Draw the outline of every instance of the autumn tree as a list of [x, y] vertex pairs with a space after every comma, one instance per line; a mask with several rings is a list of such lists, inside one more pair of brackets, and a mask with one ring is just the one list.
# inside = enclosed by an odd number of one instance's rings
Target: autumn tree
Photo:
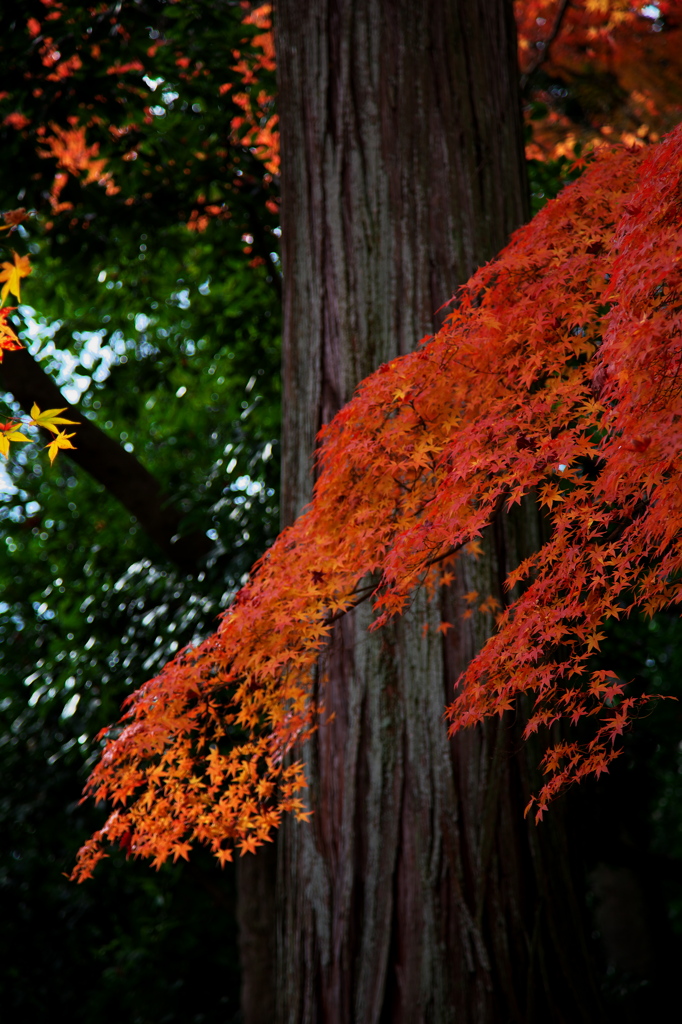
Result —
[[[445, 609], [457, 596], [477, 591], [504, 598], [500, 583], [514, 563], [541, 542], [541, 528], [531, 504], [517, 520], [498, 517], [482, 561], [460, 559], [457, 589], [440, 609], [421, 597], [412, 611], [378, 640], [363, 639], [368, 620], [365, 609], [344, 618], [320, 671], [318, 699], [337, 718], [305, 747], [314, 816], [310, 827], [285, 823], [279, 865], [282, 899], [279, 984], [284, 1019], [416, 1019], [447, 1019], [455, 1011], [471, 1019], [492, 1019], [503, 1007], [524, 1014], [530, 990], [539, 1012], [590, 1018], [594, 997], [589, 981], [558, 818], [540, 837], [521, 813], [530, 792], [523, 757], [516, 764], [506, 756], [515, 739], [504, 723], [466, 734], [449, 746], [441, 708], [454, 682], [488, 629]], [[309, 462], [316, 432], [349, 397], [356, 382], [379, 362], [408, 350], [435, 326], [434, 312], [462, 280], [497, 250], [526, 213], [513, 25], [507, 5], [384, 12], [380, 9], [310, 8], [304, 21], [285, 6], [279, 10], [279, 63], [282, 124], [285, 339], [284, 517], [289, 522], [310, 496]], [[283, 805], [296, 809], [300, 774], [293, 764], [283, 788]], [[142, 853], [145, 840], [122, 821], [110, 834]], [[542, 995], [531, 982], [539, 948], [543, 948]], [[556, 871], [561, 878], [557, 900], [544, 899]], [[186, 848], [179, 834], [165, 851], [184, 857]], [[133, 791], [137, 775], [115, 787], [120, 798]], [[444, 644], [438, 627], [443, 620], [457, 624]], [[236, 721], [250, 725], [248, 701]], [[163, 704], [169, 714], [177, 698], [169, 692]], [[452, 971], [451, 963], [467, 963], [467, 972]], [[182, 757], [172, 772], [190, 769]]]
[[[457, 675], [491, 631], [494, 613], [511, 599], [502, 585], [508, 569], [542, 544], [554, 508], [564, 525], [592, 499], [578, 470], [602, 437], [601, 408], [583, 408], [584, 378], [605, 311], [593, 275], [613, 272], [606, 260], [616, 216], [636, 180], [628, 171], [602, 174], [526, 235], [489, 271], [475, 278], [438, 342], [373, 378], [328, 433], [315, 506], [264, 560], [215, 640], [181, 655], [131, 703], [134, 725], [111, 745], [92, 787], [128, 803], [111, 817], [104, 834], [129, 855], [184, 859], [191, 837], [208, 842], [223, 863], [231, 857], [230, 838], [253, 850], [287, 809], [313, 820], [306, 826], [285, 821], [280, 852], [283, 1015], [291, 1019], [400, 1019], [507, 1016], [589, 1020], [596, 1004], [582, 968], [580, 907], [575, 904], [560, 811], [538, 832], [520, 814], [533, 790], [543, 804], [554, 784], [608, 764], [611, 738], [635, 706], [619, 679], [581, 659], [580, 642], [591, 656], [601, 642], [598, 601], [566, 632], [571, 667], [589, 669], [590, 687], [550, 691], [531, 713], [534, 674], [526, 667], [515, 685], [495, 672], [494, 651], [515, 650], [510, 620], [484, 656], [495, 685], [480, 693], [474, 669], [451, 716], [461, 724], [519, 701], [543, 740], [538, 750], [520, 754], [522, 720], [459, 733], [449, 748], [440, 714]], [[380, 4], [359, 12], [317, 7], [295, 23], [285, 4], [280, 25], [287, 286], [285, 489], [287, 523], [310, 495], [309, 461], [315, 434], [378, 362], [407, 351], [444, 319], [433, 311], [478, 264], [493, 255], [525, 212], [510, 28], [504, 8], [462, 6], [401, 12], [383, 21]], [[45, 127], [43, 163], [57, 223], [74, 222], [60, 237], [67, 247], [105, 222], [77, 214], [83, 185], [132, 214], [133, 256], [148, 259], [146, 238], [139, 244], [147, 178], [163, 173], [163, 191], [195, 231], [239, 208], [237, 171], [229, 207], [189, 193], [155, 160], [164, 143], [132, 118], [121, 96], [145, 98], [140, 76], [160, 58], [164, 77], [196, 100], [198, 133], [211, 83], [195, 47], [186, 55], [165, 23], [160, 52], [144, 32], [126, 38], [102, 9], [96, 38], [74, 52], [72, 28], [54, 45], [61, 13], [36, 7], [31, 13], [33, 98], [12, 94], [6, 127], [31, 148], [31, 133]], [[470, 432], [457, 435], [474, 474], [465, 480], [479, 515], [462, 526], [462, 542], [488, 523], [486, 541], [435, 575], [444, 555], [439, 517], [426, 522], [418, 510], [457, 498], [448, 434], [458, 427], [441, 412], [467, 407]], [[592, 748], [555, 745], [547, 760], [549, 791], [530, 777], [541, 756], [558, 692], [567, 716], [607, 711]], [[70, 88], [117, 36], [131, 49], [119, 62], [109, 50], [99, 78], [115, 65], [112, 130], [87, 111], [91, 92]], [[375, 591], [380, 613], [400, 609], [422, 570], [434, 570], [408, 613], [368, 641], [369, 603], [357, 601]], [[547, 322], [530, 313], [546, 294], [558, 302], [553, 260], [559, 250], [574, 272], [573, 292]], [[86, 124], [52, 127], [29, 109], [42, 103], [43, 79], [63, 116], [64, 87]], [[132, 573], [115, 581], [137, 619], [148, 614]], [[552, 572], [564, 549], [549, 546], [548, 563], [534, 562], [550, 606]], [[141, 185], [117, 201], [112, 140], [125, 149], [118, 180]], [[621, 518], [599, 520], [614, 544], [632, 509], [621, 492]], [[210, 168], [205, 185], [220, 188], [210, 147], [200, 147], [192, 166]], [[548, 282], [513, 313], [523, 276]], [[237, 246], [259, 245], [257, 218], [235, 231]], [[141, 659], [139, 638], [125, 625], [127, 671]], [[547, 439], [545, 397], [551, 388], [561, 407]], [[296, 750], [303, 751], [312, 793], [304, 802]], [[522, 389], [495, 391], [500, 366]], [[274, 968], [247, 971], [265, 992]], [[315, 708], [324, 704], [323, 728], [293, 748], [315, 724]], [[501, 486], [481, 489], [476, 459]], [[546, 513], [538, 517], [525, 491], [537, 488]], [[161, 531], [172, 558], [177, 517]], [[635, 456], [651, 449], [646, 432], [633, 438]], [[254, 868], [264, 892], [268, 875], [247, 855], [240, 864]], [[526, 505], [519, 514], [502, 512], [519, 491]], [[339, 622], [318, 668], [317, 649], [329, 636], [332, 619]], [[269, 1006], [250, 1002], [244, 1010], [271, 1019]], [[183, 586], [171, 596], [184, 627]], [[161, 488], [151, 487], [150, 506], [164, 507]], [[572, 221], [575, 239], [560, 234], [562, 216]], [[502, 319], [509, 333], [507, 349], [494, 331]], [[253, 171], [250, 133], [241, 156]], [[587, 568], [577, 562], [575, 599]], [[249, 110], [242, 96], [232, 121]], [[538, 645], [548, 638], [531, 619]], [[245, 640], [234, 658], [234, 631]]]

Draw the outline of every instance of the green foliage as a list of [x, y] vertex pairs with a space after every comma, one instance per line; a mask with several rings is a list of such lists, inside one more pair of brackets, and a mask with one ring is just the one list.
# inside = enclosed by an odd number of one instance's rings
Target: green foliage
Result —
[[[38, 307], [61, 312], [61, 327], [28, 321], [34, 347], [46, 366], [83, 390], [80, 409], [132, 450], [185, 512], [184, 528], [208, 530], [215, 543], [199, 577], [189, 577], [165, 562], [123, 508], [62, 455], [51, 468], [39, 452], [21, 451], [8, 467], [14, 489], [1, 494], [0, 518], [5, 556], [0, 564], [0, 746], [3, 768], [0, 785], [0, 830], [9, 842], [3, 899], [23, 925], [0, 967], [1, 987], [13, 992], [16, 1012], [34, 1012], [48, 992], [59, 991], [63, 1015], [84, 1020], [218, 1020], [236, 1009], [236, 962], [233, 942], [217, 924], [207, 928], [200, 918], [217, 921], [214, 895], [230, 901], [230, 885], [213, 869], [163, 872], [158, 879], [113, 865], [96, 892], [82, 894], [63, 877], [84, 834], [98, 823], [100, 814], [75, 810], [99, 730], [114, 718], [129, 689], [154, 672], [179, 647], [208, 631], [249, 567], [276, 534], [278, 512], [278, 300], [262, 268], [250, 269], [242, 258], [220, 264], [209, 231], [199, 239], [177, 227], [188, 258], [181, 268], [167, 251], [157, 260], [155, 287], [144, 306], [130, 279], [118, 291], [96, 281], [74, 313], [67, 303], [66, 269], [52, 256], [32, 283], [31, 297]], [[189, 994], [193, 961], [212, 966], [213, 980], [196, 1002], [172, 987], [182, 981]], [[131, 1009], [142, 987], [149, 1002], [147, 1010]], [[54, 293], [53, 307], [38, 294], [38, 286]], [[207, 953], [199, 934], [215, 945]], [[99, 348], [90, 332], [98, 325]]]
[[[127, 3], [108, 6], [95, 18], [82, 6], [66, 2], [62, 20], [44, 21], [45, 5], [31, 2], [0, 14], [2, 116], [19, 109], [30, 122], [24, 129], [0, 126], [4, 158], [0, 210], [23, 205], [43, 212], [20, 227], [17, 249], [30, 252], [34, 271], [12, 326], [78, 409], [135, 454], [183, 513], [182, 532], [207, 531], [214, 544], [198, 575], [188, 576], [166, 561], [126, 511], [62, 453], [51, 468], [41, 452], [19, 451], [0, 477], [0, 801], [0, 891], [6, 925], [0, 932], [0, 989], [6, 1014], [36, 1020], [48, 1014], [78, 1022], [230, 1021], [239, 1007], [235, 937], [233, 872], [196, 861], [152, 874], [116, 855], [92, 888], [75, 887], [64, 876], [84, 835], [100, 824], [102, 811], [77, 804], [101, 727], [116, 718], [124, 696], [190, 640], [206, 634], [253, 562], [277, 534], [279, 470], [279, 354], [278, 233], [273, 181], [251, 151], [230, 141], [230, 120], [241, 110], [218, 84], [240, 81], [233, 52], [246, 46], [255, 29], [242, 25], [242, 7], [229, 3]], [[71, 115], [87, 124], [94, 96], [100, 122], [87, 126], [87, 143], [97, 143], [120, 192], [109, 196], [101, 185], [71, 177], [58, 197], [74, 207], [54, 216], [48, 194], [58, 166], [36, 155], [38, 127], [55, 122], [67, 128]], [[48, 28], [64, 61], [78, 51], [84, 64], [64, 81], [46, 82], [40, 47]], [[193, 212], [213, 203], [222, 211], [201, 233], [184, 227]], [[143, 61], [154, 89], [137, 70], [107, 76], [108, 65]], [[42, 21], [41, 36], [32, 40], [25, 28], [30, 16]], [[26, 74], [41, 79], [41, 96], [26, 88]], [[96, 59], [83, 42], [84, 36], [103, 53]], [[167, 40], [151, 58], [147, 50], [159, 39]], [[116, 139], [108, 125], [129, 129]], [[157, 108], [145, 123], [145, 106]]]
[[[544, 161], [533, 159], [527, 161], [528, 174], [531, 203], [531, 212], [533, 216], [551, 199], [555, 198], [564, 186], [577, 179], [580, 173], [572, 161], [563, 156], [555, 160]], [[579, 157], [579, 146], [575, 155]]]

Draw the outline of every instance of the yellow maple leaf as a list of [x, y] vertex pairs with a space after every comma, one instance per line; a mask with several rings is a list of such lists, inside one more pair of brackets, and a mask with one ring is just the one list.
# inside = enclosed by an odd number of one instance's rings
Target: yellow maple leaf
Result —
[[[61, 413], [65, 411], [67, 407], [56, 409], [49, 409], [41, 412], [40, 408], [34, 403], [31, 410], [31, 424], [48, 430], [56, 434], [62, 433], [57, 425], [77, 425], [79, 421], [74, 421], [61, 417]], [[68, 437], [75, 435], [72, 434]]]
[[10, 442], [30, 442], [31, 439], [27, 437], [19, 430], [17, 425], [11, 423], [0, 425], [0, 453], [7, 458], [10, 447]]
[[28, 256], [20, 256], [15, 252], [13, 252], [14, 264], [4, 260], [0, 267], [0, 281], [4, 281], [5, 283], [0, 294], [0, 305], [4, 305], [7, 295], [11, 292], [20, 301], [20, 279], [27, 276], [31, 273], [30, 261]]
[[49, 449], [48, 452], [51, 464], [53, 462], [59, 449], [73, 449], [76, 447], [70, 442], [69, 438], [74, 437], [76, 433], [66, 434], [62, 431], [57, 431], [54, 439], [47, 445], [45, 447]]

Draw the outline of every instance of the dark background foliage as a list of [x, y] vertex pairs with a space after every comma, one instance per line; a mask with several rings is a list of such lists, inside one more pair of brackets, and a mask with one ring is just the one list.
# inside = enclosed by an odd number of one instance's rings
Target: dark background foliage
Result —
[[[121, 701], [175, 651], [210, 629], [251, 565], [276, 534], [278, 521], [279, 347], [278, 238], [275, 183], [251, 150], [232, 140], [231, 120], [241, 112], [221, 83], [244, 89], [235, 53], [248, 50], [255, 29], [242, 23], [244, 10], [234, 3], [128, 3], [87, 8], [69, 3], [58, 20], [39, 2], [0, 14], [2, 111], [21, 112], [28, 123], [18, 131], [15, 120], [3, 126], [0, 208], [38, 210], [6, 244], [31, 255], [34, 270], [13, 320], [35, 359], [87, 416], [140, 460], [182, 514], [181, 531], [208, 533], [210, 551], [189, 573], [168, 562], [128, 512], [91, 477], [64, 458], [51, 465], [35, 445], [13, 458], [0, 499], [0, 892], [0, 991], [5, 1014], [31, 1020], [49, 1016], [77, 1021], [228, 1021], [238, 1016], [238, 964], [234, 915], [234, 872], [200, 856], [154, 873], [116, 853], [91, 885], [77, 887], [66, 879], [79, 844], [102, 821], [102, 810], [78, 801], [97, 749], [96, 733], [118, 717]], [[87, 144], [98, 142], [120, 192], [71, 176], [58, 197], [73, 207], [55, 215], [51, 198], [56, 161], [36, 156], [40, 126], [88, 121]], [[48, 81], [41, 48], [48, 34], [63, 61], [78, 52], [83, 66], [67, 78]], [[220, 209], [201, 233], [184, 225], [207, 205]], [[106, 69], [137, 62], [144, 66], [113, 76]], [[41, 23], [36, 37], [27, 28], [31, 16]]]

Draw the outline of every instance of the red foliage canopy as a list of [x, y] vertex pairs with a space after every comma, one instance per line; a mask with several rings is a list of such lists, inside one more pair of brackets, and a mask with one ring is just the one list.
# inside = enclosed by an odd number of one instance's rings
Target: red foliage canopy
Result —
[[221, 861], [230, 859], [233, 842], [250, 851], [265, 840], [286, 809], [304, 818], [302, 767], [286, 755], [315, 728], [321, 709], [315, 706], [311, 685], [316, 661], [336, 618], [370, 595], [378, 612], [373, 629], [403, 610], [416, 586], [432, 583], [459, 549], [473, 544], [500, 511], [534, 493], [552, 524], [550, 539], [509, 576], [510, 604], [497, 618], [497, 630], [461, 678], [448, 718], [454, 731], [511, 708], [524, 693], [533, 705], [526, 734], [560, 721], [592, 723], [591, 739], [555, 745], [545, 756], [546, 783], [535, 799], [538, 816], [561, 787], [590, 773], [601, 774], [616, 754], [615, 743], [646, 697], [628, 696], [626, 684], [609, 671], [594, 670], [592, 652], [599, 649], [605, 620], [677, 605], [682, 597], [682, 493], [678, 466], [682, 421], [682, 139], [682, 128], [649, 152], [624, 149], [603, 152], [576, 183], [568, 187], [462, 288], [444, 328], [413, 353], [378, 368], [322, 434], [314, 501], [262, 558], [212, 638], [180, 654], [131, 698], [118, 735], [109, 740], [86, 790], [117, 805], [104, 827], [81, 849], [74, 877], [89, 876], [109, 840], [160, 865], [169, 855], [186, 857], [193, 841], [206, 843]]
[[679, 122], [682, 111], [682, 67], [679, 60], [682, 44], [682, 8], [677, 0], [661, 0], [653, 5], [646, 0], [581, 0], [580, 4], [559, 0], [515, 0], [514, 6], [519, 40], [519, 61], [523, 80], [528, 86], [526, 97], [532, 135], [527, 151], [529, 158], [572, 157], [576, 144], [598, 146], [607, 141], [637, 145], [647, 138], [654, 142]]

